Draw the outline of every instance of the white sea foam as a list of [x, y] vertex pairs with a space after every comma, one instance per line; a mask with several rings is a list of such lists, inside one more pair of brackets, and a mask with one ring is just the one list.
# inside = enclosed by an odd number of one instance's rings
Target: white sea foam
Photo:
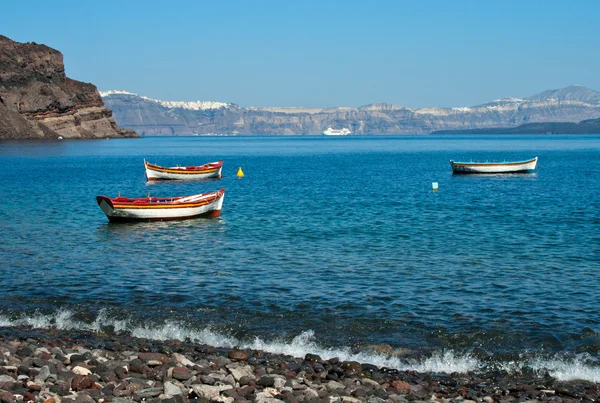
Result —
[[538, 372], [547, 371], [549, 375], [561, 381], [584, 380], [594, 382], [600, 382], [600, 370], [598, 360], [586, 354], [581, 354], [575, 357], [534, 358], [526, 359], [521, 362], [504, 363], [500, 368], [509, 372], [521, 371], [524, 367], [528, 367]]
[[[162, 324], [138, 325], [131, 319], [113, 319], [106, 310], [101, 310], [94, 320], [89, 323], [76, 319], [74, 313], [68, 310], [61, 309], [49, 315], [38, 313], [28, 316], [11, 317], [0, 313], [0, 327], [27, 327], [38, 329], [78, 330], [100, 332], [110, 329], [136, 337], [161, 341], [168, 340], [189, 340], [218, 347], [236, 347], [260, 350], [297, 357], [303, 357], [308, 353], [316, 354], [325, 359], [336, 357], [344, 361], [356, 361], [401, 370], [412, 370], [423, 372], [463, 373], [484, 369], [484, 364], [476, 358], [466, 354], [460, 354], [451, 350], [441, 351], [419, 359], [407, 359], [399, 357], [390, 357], [368, 351], [356, 352], [348, 347], [328, 348], [320, 345], [314, 332], [310, 330], [301, 333], [291, 340], [280, 338], [266, 340], [256, 337], [251, 340], [241, 340], [208, 327], [201, 329], [193, 328], [177, 321], [167, 321]], [[519, 372], [527, 367], [539, 372], [546, 371], [552, 376], [562, 381], [575, 380], [585, 380], [600, 383], [600, 363], [588, 355], [580, 355], [576, 357], [527, 358], [514, 362], [501, 363], [500, 368], [512, 373]]]

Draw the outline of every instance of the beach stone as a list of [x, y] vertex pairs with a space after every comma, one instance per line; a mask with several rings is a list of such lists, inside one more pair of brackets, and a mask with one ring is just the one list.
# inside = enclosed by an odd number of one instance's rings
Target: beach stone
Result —
[[76, 366], [70, 371], [78, 375], [84, 375], [82, 376], [89, 375], [92, 373], [89, 369], [88, 369], [84, 367], [80, 366]]
[[67, 355], [70, 364], [80, 363], [84, 363], [86, 360], [84, 355], [77, 353], [73, 353]]
[[310, 399], [319, 397], [319, 393], [315, 390], [311, 388], [308, 388], [303, 391], [304, 400], [306, 401], [310, 401]]
[[43, 382], [47, 380], [50, 375], [51, 374], [50, 369], [47, 365], [41, 367], [40, 371], [35, 378], [36, 381], [40, 381]]
[[129, 371], [137, 373], [143, 373], [145, 368], [145, 366], [144, 362], [140, 359], [136, 358], [136, 359], [131, 360], [128, 367]]
[[305, 361], [313, 362], [318, 361], [322, 361], [321, 357], [318, 355], [309, 353], [305, 355]]
[[182, 394], [182, 390], [176, 385], [171, 382], [165, 382], [165, 383], [163, 387], [165, 396], [166, 395], [173, 396], [180, 395]]
[[14, 386], [16, 382], [15, 379], [8, 375], [0, 375], [0, 389], [7, 390], [11, 390]]
[[332, 391], [340, 389], [345, 389], [345, 385], [342, 384], [336, 381], [330, 381], [325, 384], [325, 386], [328, 391]]
[[268, 376], [264, 376], [259, 379], [258, 380], [256, 383], [258, 385], [266, 387], [270, 387], [274, 386], [275, 381], [273, 377]]
[[239, 393], [244, 396], [254, 395], [256, 388], [253, 386], [245, 386], [238, 389], [238, 393]]
[[17, 349], [15, 354], [20, 357], [27, 357], [32, 356], [34, 352], [30, 347], [27, 346]]
[[90, 388], [93, 385], [94, 381], [88, 376], [80, 375], [76, 375], [73, 379], [71, 383], [71, 388], [76, 391], [78, 391]]
[[134, 395], [141, 398], [147, 398], [156, 397], [160, 395], [163, 391], [163, 388], [157, 387], [151, 387], [149, 388], [141, 389], [134, 392]]
[[7, 391], [0, 391], [0, 402], [3, 403], [14, 403], [15, 401], [15, 396], [11, 393]]
[[320, 363], [317, 362], [312, 365], [314, 366], [312, 366], [315, 373], [320, 373], [326, 371], [325, 367]]
[[56, 384], [49, 387], [49, 391], [59, 396], [64, 396], [68, 394], [69, 394], [70, 384], [64, 383], [66, 382], [62, 382], [57, 384]]
[[409, 383], [402, 381], [396, 380], [391, 383], [391, 386], [395, 389], [401, 394], [407, 394], [411, 392], [411, 386]]
[[371, 373], [371, 374], [375, 373], [379, 373], [379, 369], [376, 365], [365, 363], [367, 364], [361, 364], [362, 368], [362, 371], [366, 373]]
[[418, 385], [411, 385], [410, 388], [410, 395], [420, 399], [427, 397], [428, 393], [422, 385], [416, 384]]
[[23, 401], [26, 402], [30, 401], [35, 402], [36, 400], [36, 396], [32, 392], [26, 391], [28, 392], [23, 393]]
[[244, 366], [240, 366], [236, 367], [228, 366], [227, 368], [228, 370], [235, 380], [239, 382], [242, 377], [247, 377], [253, 379], [255, 378], [252, 367], [248, 365]]
[[120, 366], [119, 366], [114, 369], [115, 374], [118, 378], [123, 379], [127, 376], [128, 368]]
[[240, 378], [239, 378], [238, 382], [240, 385], [241, 386], [245, 386], [254, 381], [255, 379], [254, 375], [250, 376], [243, 376]]
[[228, 384], [233, 386], [234, 388], [236, 385], [236, 381], [232, 375], [230, 374], [226, 376], [225, 376], [223, 380], [221, 381], [225, 384]]
[[228, 358], [233, 361], [247, 361], [249, 357], [249, 355], [247, 352], [239, 350], [233, 350], [228, 353]]
[[31, 381], [27, 382], [27, 388], [31, 391], [37, 391], [37, 392], [41, 391], [43, 386], [43, 382], [38, 382]]
[[126, 385], [124, 389], [133, 393], [142, 389], [144, 389], [145, 386], [147, 386], [146, 384], [137, 382], [131, 382]]
[[281, 402], [281, 400], [275, 399], [273, 395], [267, 391], [261, 391], [263, 392], [256, 393], [255, 396], [255, 402], [258, 403], [270, 403]]
[[178, 380], [184, 381], [190, 379], [193, 375], [191, 371], [185, 367], [174, 367], [172, 373], [172, 377]]
[[192, 367], [196, 364], [184, 356], [183, 354], [175, 353], [174, 352], [173, 356], [178, 363], [187, 367]]
[[218, 386], [202, 385], [195, 384], [190, 386], [194, 393], [199, 397], [203, 397], [210, 400], [214, 398], [219, 396], [220, 392], [226, 390], [233, 389], [232, 385], [222, 385]]
[[273, 376], [274, 380], [274, 384], [273, 387], [278, 390], [282, 390], [285, 387], [287, 380], [285, 377], [279, 375], [275, 375]]
[[219, 367], [224, 367], [232, 362], [230, 361], [227, 357], [219, 356], [215, 358], [213, 362]]
[[208, 375], [200, 375], [199, 377], [202, 383], [205, 384], [209, 385], [213, 385], [215, 384], [217, 380], [214, 378]]
[[359, 380], [365, 385], [368, 385], [374, 387], [380, 387], [380, 385], [378, 382], [368, 378], [364, 377]]
[[289, 403], [298, 403], [298, 400], [291, 391], [289, 391], [285, 390], [281, 392], [281, 396], [280, 396], [283, 400], [284, 402]]
[[161, 353], [153, 353], [149, 352], [147, 353], [140, 353], [137, 355], [139, 359], [145, 362], [154, 361], [158, 361], [164, 364], [168, 363], [169, 359], [165, 354]]
[[361, 364], [355, 361], [346, 361], [341, 363], [340, 367], [344, 370], [349, 371], [355, 373], [360, 373], [362, 372], [362, 368]]

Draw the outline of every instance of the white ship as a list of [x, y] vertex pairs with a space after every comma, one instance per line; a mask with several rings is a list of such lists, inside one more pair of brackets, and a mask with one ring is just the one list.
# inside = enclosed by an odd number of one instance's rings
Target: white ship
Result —
[[350, 130], [346, 128], [342, 128], [341, 130], [334, 129], [330, 127], [328, 127], [327, 130], [324, 131], [323, 134], [328, 135], [332, 135], [341, 136], [351, 134], [351, 132]]

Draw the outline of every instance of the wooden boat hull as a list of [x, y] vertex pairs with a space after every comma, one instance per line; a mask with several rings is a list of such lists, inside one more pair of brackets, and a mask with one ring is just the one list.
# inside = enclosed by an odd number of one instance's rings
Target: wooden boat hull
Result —
[[537, 165], [538, 157], [526, 161], [504, 162], [455, 162], [450, 159], [450, 163], [453, 173], [458, 174], [488, 174], [511, 173], [526, 173], [534, 171]]
[[143, 198], [133, 199], [121, 197], [111, 198], [104, 196], [97, 196], [97, 202], [100, 208], [111, 222], [157, 221], [181, 220], [202, 217], [219, 217], [223, 204], [225, 189], [219, 191], [203, 194], [190, 196], [170, 198]]
[[221, 174], [223, 161], [219, 161], [206, 164], [200, 166], [178, 167], [163, 167], [144, 161], [146, 176], [148, 181], [163, 180], [194, 180], [203, 179], [220, 178]]

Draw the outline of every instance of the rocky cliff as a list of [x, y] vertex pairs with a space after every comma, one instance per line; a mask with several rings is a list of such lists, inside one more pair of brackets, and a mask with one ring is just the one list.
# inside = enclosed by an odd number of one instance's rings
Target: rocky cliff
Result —
[[98, 91], [94, 85], [77, 81], [66, 77], [62, 53], [47, 46], [34, 43], [19, 43], [0, 35], [0, 139], [55, 139], [59, 137], [72, 138], [139, 137], [134, 131], [119, 127], [112, 116], [112, 111], [105, 107]]
[[420, 108], [416, 109], [390, 104], [375, 104], [354, 108], [246, 108], [235, 104], [215, 102], [169, 102], [152, 99], [124, 91], [109, 91], [102, 94], [105, 104], [114, 111], [117, 123], [145, 135], [188, 135], [196, 133], [257, 134], [320, 134], [329, 127], [340, 129], [346, 127], [356, 134], [424, 134], [439, 130], [462, 130], [501, 127], [515, 127], [526, 123], [547, 122], [576, 122], [600, 117], [600, 93], [580, 86], [571, 86], [562, 89], [546, 91], [524, 99], [506, 98], [471, 107], [447, 108]]

